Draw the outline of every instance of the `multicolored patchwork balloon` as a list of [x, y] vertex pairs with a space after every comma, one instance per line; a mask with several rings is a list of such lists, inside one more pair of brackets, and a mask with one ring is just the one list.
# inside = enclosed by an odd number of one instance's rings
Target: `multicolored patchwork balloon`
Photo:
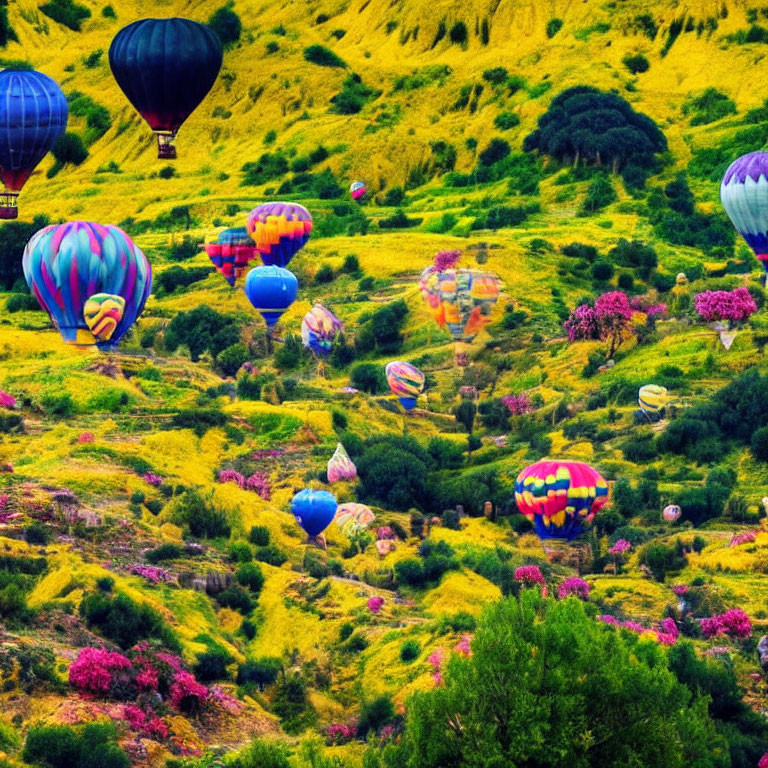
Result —
[[675, 522], [681, 517], [682, 511], [681, 506], [672, 504], [665, 507], [662, 513], [662, 517], [664, 521], [670, 523]]
[[314, 538], [323, 532], [334, 518], [337, 510], [337, 501], [335, 496], [328, 491], [305, 489], [295, 494], [291, 502], [291, 510], [300, 526], [309, 536]]
[[581, 462], [562, 461], [541, 461], [529, 466], [518, 475], [515, 486], [515, 501], [519, 511], [533, 523], [540, 538], [573, 539], [582, 533], [584, 524], [589, 523], [608, 500], [608, 484], [593, 467]]
[[728, 167], [722, 181], [720, 191], [722, 204], [733, 224], [768, 272], [768, 152], [752, 152], [738, 158]]
[[653, 384], [649, 384], [640, 388], [638, 396], [638, 402], [641, 410], [647, 414], [657, 413], [665, 407], [669, 399], [668, 391], [665, 387]]
[[336, 514], [335, 521], [337, 524], [347, 536], [358, 534], [366, 530], [375, 520], [375, 515], [369, 507], [358, 503], [350, 502], [339, 506]]
[[[103, 350], [114, 349], [143, 310], [151, 291], [152, 275], [150, 264], [142, 252], [122, 230], [115, 226], [81, 221], [73, 221], [64, 224], [47, 226], [34, 234], [27, 244], [22, 262], [25, 279], [41, 306], [49, 315], [66, 343], [82, 345], [96, 345]], [[113, 320], [117, 321], [109, 336], [102, 338], [93, 333], [92, 323], [103, 336]], [[119, 320], [116, 304], [120, 298], [125, 302]], [[85, 313], [87, 304], [89, 321]]]
[[298, 280], [289, 270], [274, 266], [260, 266], [253, 269], [248, 273], [245, 285], [245, 294], [253, 306], [264, 318], [269, 329], [274, 327], [296, 298], [298, 290]]
[[220, 274], [226, 279], [230, 286], [234, 287], [237, 281], [245, 272], [251, 262], [257, 258], [258, 252], [246, 228], [242, 227], [227, 229], [218, 234], [215, 242], [205, 243], [205, 251]]
[[312, 218], [307, 209], [297, 203], [271, 202], [259, 206], [250, 212], [247, 223], [247, 230], [254, 241], [264, 264], [286, 267], [293, 257], [304, 247], [310, 236], [313, 225]]
[[407, 411], [412, 410], [416, 405], [418, 397], [424, 389], [425, 377], [421, 371], [410, 363], [399, 361], [393, 361], [388, 363], [385, 369], [386, 378], [391, 391]]
[[327, 468], [327, 472], [328, 482], [331, 484], [342, 481], [351, 481], [357, 478], [357, 471], [347, 452], [342, 444], [338, 443], [335, 451], [328, 463]]
[[469, 344], [488, 323], [499, 296], [501, 284], [498, 278], [490, 274], [476, 270], [448, 268], [440, 271], [435, 265], [429, 265], [421, 274], [419, 284], [420, 290], [437, 324], [448, 331], [457, 344], [457, 353], [461, 350], [461, 344]]
[[352, 197], [355, 201], [359, 201], [363, 199], [367, 192], [366, 186], [363, 182], [359, 181], [354, 181], [350, 186], [350, 193]]
[[84, 319], [96, 339], [102, 342], [106, 342], [111, 338], [125, 311], [125, 300], [120, 296], [103, 293], [90, 296], [86, 301], [83, 310]]
[[316, 303], [303, 319], [301, 327], [301, 334], [303, 345], [317, 355], [326, 356], [331, 352], [334, 340], [339, 333], [343, 332], [343, 323], [329, 310], [320, 303]]

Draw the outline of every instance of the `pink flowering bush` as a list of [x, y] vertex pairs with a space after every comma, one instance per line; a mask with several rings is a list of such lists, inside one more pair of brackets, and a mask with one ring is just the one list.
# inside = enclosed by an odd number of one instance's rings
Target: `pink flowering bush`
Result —
[[157, 584], [175, 581], [175, 577], [167, 570], [154, 566], [139, 564], [133, 564], [128, 567], [128, 572], [132, 574], [141, 576], [151, 582]]
[[749, 531], [743, 533], [734, 535], [729, 542], [729, 546], [732, 547], [747, 543], [751, 543], [755, 541], [758, 531]]
[[737, 608], [731, 609], [722, 614], [700, 620], [701, 629], [705, 637], [709, 638], [723, 635], [727, 635], [737, 638], [745, 638], [749, 637], [752, 631], [751, 621], [748, 616], [743, 610]]
[[246, 481], [243, 475], [233, 470], [221, 470], [218, 475], [218, 481], [221, 483], [235, 483], [241, 488], [245, 488]]
[[507, 396], [501, 398], [501, 402], [507, 407], [512, 416], [523, 415], [531, 412], [534, 410], [529, 398], [525, 392], [520, 394], [507, 395]]
[[732, 291], [706, 291], [695, 296], [695, 307], [697, 312], [706, 322], [721, 321], [727, 321], [733, 324], [737, 324], [744, 321], [757, 311], [757, 305], [746, 287], [740, 287]]
[[268, 501], [271, 499], [271, 485], [267, 474], [263, 472], [257, 472], [249, 476], [245, 481], [245, 487], [247, 490], [254, 491], [261, 499]]
[[441, 251], [436, 254], [434, 261], [434, 266], [437, 271], [443, 271], [454, 268], [456, 266], [462, 255], [460, 250], [452, 250], [450, 251]]
[[761, 757], [761, 758], [758, 763], [758, 764], [757, 768], [768, 768], [768, 752]]
[[563, 599], [572, 595], [584, 600], [588, 599], [590, 589], [590, 585], [583, 579], [576, 577], [570, 577], [558, 586], [558, 598]]
[[180, 711], [189, 714], [194, 714], [200, 710], [208, 698], [208, 689], [203, 685], [197, 682], [192, 674], [186, 671], [182, 671], [177, 673], [171, 686], [170, 691], [170, 699], [173, 706]]
[[395, 535], [393, 529], [389, 526], [382, 526], [376, 529], [376, 540], [395, 540]]
[[454, 648], [454, 651], [460, 655], [466, 657], [470, 657], [472, 654], [471, 647], [472, 635], [464, 634]]
[[648, 629], [637, 622], [630, 620], [621, 621], [610, 615], [600, 615], [596, 618], [603, 623], [619, 628], [622, 628], [650, 638], [664, 645], [672, 645], [677, 641], [679, 633], [676, 625], [672, 619], [668, 618], [662, 621], [658, 630]]
[[356, 729], [352, 726], [345, 724], [337, 723], [333, 723], [327, 728], [326, 735], [326, 742], [328, 746], [338, 746], [347, 743], [353, 739], [355, 735]]
[[99, 648], [84, 648], [79, 653], [77, 658], [69, 668], [69, 681], [72, 686], [82, 693], [100, 696], [106, 695], [119, 682], [129, 681], [133, 670], [130, 660], [124, 655]]
[[150, 485], [154, 487], [159, 487], [163, 482], [163, 478], [151, 472], [148, 472], [143, 475], [143, 480]]
[[672, 589], [673, 593], [678, 596], [681, 597], [687, 594], [689, 587], [683, 584], [673, 585]]
[[525, 586], [531, 586], [535, 584], [545, 585], [545, 580], [538, 566], [532, 565], [522, 566], [517, 568], [514, 574], [515, 580], [523, 582]]
[[445, 657], [445, 652], [443, 648], [438, 648], [428, 657], [427, 662], [432, 668], [432, 677], [436, 686], [442, 685], [442, 667]]
[[92, 432], [82, 432], [78, 438], [78, 442], [82, 444], [89, 443], [93, 443], [95, 439]]
[[384, 598], [377, 596], [373, 596], [368, 600], [367, 605], [368, 609], [374, 614], [378, 614], [381, 610], [385, 602]]
[[610, 342], [608, 356], [613, 357], [615, 351], [631, 333], [631, 327], [630, 323], [633, 312], [626, 294], [620, 291], [614, 291], [602, 295], [595, 302], [594, 307], [584, 304], [575, 308], [568, 319], [563, 325], [570, 341], [585, 340], [601, 340]]
[[630, 550], [633, 547], [629, 541], [622, 539], [618, 539], [609, 551], [610, 554], [619, 555], [623, 554]]
[[169, 736], [169, 731], [167, 726], [163, 720], [152, 713], [147, 713], [138, 706], [134, 705], [125, 705], [123, 708], [123, 718], [133, 730], [151, 737], [161, 739], [165, 739]]
[[11, 395], [0, 389], [0, 407], [5, 408], [11, 409], [16, 407], [16, 399]]
[[653, 304], [647, 297], [641, 296], [637, 296], [630, 299], [630, 306], [633, 311], [640, 312], [649, 317], [659, 317], [667, 314], [667, 305], [664, 303], [659, 303]]

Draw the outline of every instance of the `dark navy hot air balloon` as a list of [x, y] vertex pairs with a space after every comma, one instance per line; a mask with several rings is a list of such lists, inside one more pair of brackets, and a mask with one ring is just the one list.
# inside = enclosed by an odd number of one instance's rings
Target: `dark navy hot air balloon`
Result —
[[65, 342], [80, 345], [96, 345], [102, 350], [113, 349], [140, 315], [151, 292], [152, 276], [150, 264], [142, 252], [122, 230], [114, 226], [74, 220], [61, 225], [50, 225], [36, 232], [29, 241], [23, 254], [22, 265], [26, 281], [42, 308], [47, 311]]
[[222, 64], [223, 53], [220, 39], [208, 26], [183, 18], [143, 19], [130, 24], [119, 31], [110, 45], [109, 54], [110, 67], [118, 84], [128, 99], [158, 136], [158, 157], [171, 159], [177, 157], [173, 141], [180, 127], [212, 88]]
[[0, 199], [0, 219], [14, 219], [18, 216], [17, 202], [18, 194], [35, 168], [65, 130], [68, 116], [67, 101], [58, 84], [49, 77], [37, 71], [3, 70], [0, 74], [0, 179], [5, 187]]
[[298, 292], [298, 281], [294, 274], [288, 270], [277, 266], [260, 266], [251, 270], [246, 277], [245, 294], [253, 306], [264, 318], [270, 331], [295, 300]]
[[312, 539], [322, 533], [334, 519], [337, 509], [337, 501], [335, 496], [329, 491], [305, 489], [295, 494], [291, 502], [291, 510], [299, 524]]

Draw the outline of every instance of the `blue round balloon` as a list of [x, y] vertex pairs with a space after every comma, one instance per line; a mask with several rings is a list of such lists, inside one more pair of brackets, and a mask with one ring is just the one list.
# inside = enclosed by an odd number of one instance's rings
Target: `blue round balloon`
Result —
[[291, 502], [291, 510], [300, 526], [311, 536], [316, 536], [323, 532], [334, 519], [337, 509], [337, 501], [335, 496], [328, 491], [305, 489], [295, 494]]
[[298, 281], [294, 274], [287, 269], [275, 266], [261, 266], [253, 269], [248, 273], [244, 289], [247, 297], [253, 306], [264, 318], [269, 328], [273, 327], [296, 299], [298, 288]]
[[6, 190], [5, 210], [0, 211], [0, 218], [16, 218], [15, 198], [32, 172], [66, 128], [68, 113], [67, 101], [59, 85], [48, 76], [36, 71], [3, 70], [0, 74], [0, 177]]

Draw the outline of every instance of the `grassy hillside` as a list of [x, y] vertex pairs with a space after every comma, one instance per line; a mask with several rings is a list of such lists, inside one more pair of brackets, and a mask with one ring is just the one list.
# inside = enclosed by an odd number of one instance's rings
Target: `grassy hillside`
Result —
[[[239, 41], [227, 48], [218, 83], [179, 133], [174, 164], [157, 160], [154, 138], [121, 93], [108, 70], [107, 49], [118, 28], [140, 17], [180, 15], [206, 22], [219, 7], [208, 2], [77, 2], [91, 13], [76, 31], [54, 21], [29, 0], [7, 7], [15, 37], [1, 52], [3, 66], [31, 65], [58, 80], [71, 102], [70, 127], [89, 149], [84, 163], [58, 169], [47, 156], [20, 195], [21, 218], [78, 219], [121, 224], [149, 256], [156, 288], [133, 334], [109, 356], [64, 346], [45, 314], [19, 303], [20, 286], [0, 297], [0, 388], [14, 397], [18, 408], [0, 409], [0, 765], [23, 766], [20, 746], [35, 723], [79, 724], [95, 714], [114, 719], [132, 765], [216, 765], [178, 760], [227, 754], [264, 734], [288, 744], [294, 765], [313, 765], [305, 745], [335, 724], [355, 724], [383, 696], [393, 711], [371, 726], [385, 740], [414, 692], [434, 688], [432, 654], [460, 645], [486, 605], [520, 590], [517, 567], [536, 565], [551, 591], [577, 573], [589, 583], [593, 610], [654, 629], [672, 615], [701, 651], [729, 643], [733, 668], [752, 709], [766, 711], [755, 643], [767, 622], [766, 466], [737, 428], [704, 435], [676, 452], [663, 439], [671, 423], [723, 401], [722, 389], [750, 367], [765, 375], [766, 318], [758, 265], [741, 242], [713, 242], [674, 231], [670, 184], [684, 171], [703, 232], [725, 225], [717, 190], [724, 163], [763, 146], [768, 82], [759, 75], [768, 40], [768, 9], [730, 0], [691, 3], [435, 2], [367, 0], [272, 3], [238, 0], [231, 6], [243, 25]], [[264, 324], [240, 290], [233, 291], [194, 247], [221, 227], [244, 225], [248, 210], [267, 199], [296, 199], [312, 211], [316, 232], [290, 266], [300, 280], [299, 298], [281, 320], [281, 337], [298, 336], [302, 316], [319, 300], [342, 318], [354, 361], [331, 358], [322, 371], [308, 354], [267, 353]], [[659, 125], [669, 146], [641, 189], [610, 170], [523, 152], [523, 143], [557, 94], [579, 84], [615, 92]], [[372, 536], [352, 541], [333, 523], [326, 532], [327, 552], [308, 544], [290, 512], [290, 499], [300, 487], [326, 488], [325, 465], [340, 441], [360, 467], [382, 435], [393, 452], [424, 451], [424, 487], [399, 504], [365, 492], [368, 478], [331, 487], [340, 502], [363, 500], [377, 514]], [[514, 479], [524, 466], [545, 457], [589, 462], [610, 482], [612, 499], [587, 536], [574, 545], [541, 543], [514, 508]], [[434, 323], [417, 289], [418, 276], [440, 250], [463, 250], [462, 265], [493, 271], [505, 285], [491, 323], [473, 344], [469, 368], [455, 367], [452, 339]], [[206, 687], [205, 704], [149, 703], [149, 693], [91, 691], [70, 681], [79, 652], [96, 647], [128, 655], [138, 671], [134, 639], [165, 644]], [[568, 341], [562, 323], [581, 300], [619, 289], [668, 309], [655, 326], [639, 313], [609, 366], [604, 341]], [[227, 375], [221, 357], [206, 351], [194, 362], [185, 344], [171, 345], [173, 318], [202, 306], [215, 309], [258, 372]], [[759, 306], [727, 351], [691, 306], [696, 293], [748, 285]], [[411, 361], [427, 374], [427, 391], [409, 416], [387, 392], [349, 392], [360, 363], [383, 367], [391, 358]], [[685, 584], [694, 620], [741, 607], [753, 621], [751, 639], [704, 638], [672, 589]], [[362, 346], [375, 312], [402, 300], [408, 309], [394, 347]], [[676, 400], [658, 424], [637, 419], [637, 389], [651, 381], [666, 385]], [[650, 245], [659, 263], [646, 272], [620, 260], [621, 239]], [[455, 416], [462, 387], [477, 387], [480, 405], [472, 436]], [[503, 138], [509, 154], [495, 179], [482, 181], [483, 150]], [[344, 766], [361, 766], [365, 747], [360, 738], [327, 748]], [[304, 56], [312, 44], [332, 49], [344, 66], [317, 66]], [[525, 392], [534, 413], [512, 417], [499, 398]], [[228, 470], [269, 483], [268, 494], [226, 482]], [[615, 195], [590, 211], [584, 200], [605, 177]], [[157, 712], [163, 724], [149, 727], [125, 709], [134, 701]], [[358, 208], [346, 190], [355, 178], [367, 182], [369, 199]], [[660, 510], [675, 502], [684, 508], [679, 523], [661, 523]], [[374, 529], [389, 526], [393, 550], [377, 552]], [[117, 629], [102, 615], [116, 601], [128, 624]], [[519, 218], [488, 229], [488, 212], [502, 210]], [[337, 93], [352, 92], [353, 113], [339, 115]], [[197, 278], [176, 288], [162, 276], [179, 272]], [[583, 259], [566, 248], [577, 242], [599, 253]], [[624, 556], [610, 551], [621, 538], [633, 545]], [[494, 502], [495, 520], [481, 515], [486, 500]], [[604, 260], [613, 266], [606, 280], [595, 269]], [[385, 600], [379, 613], [368, 606], [375, 595]], [[386, 227], [401, 214], [410, 226]], [[469, 514], [456, 522], [456, 504]]]

